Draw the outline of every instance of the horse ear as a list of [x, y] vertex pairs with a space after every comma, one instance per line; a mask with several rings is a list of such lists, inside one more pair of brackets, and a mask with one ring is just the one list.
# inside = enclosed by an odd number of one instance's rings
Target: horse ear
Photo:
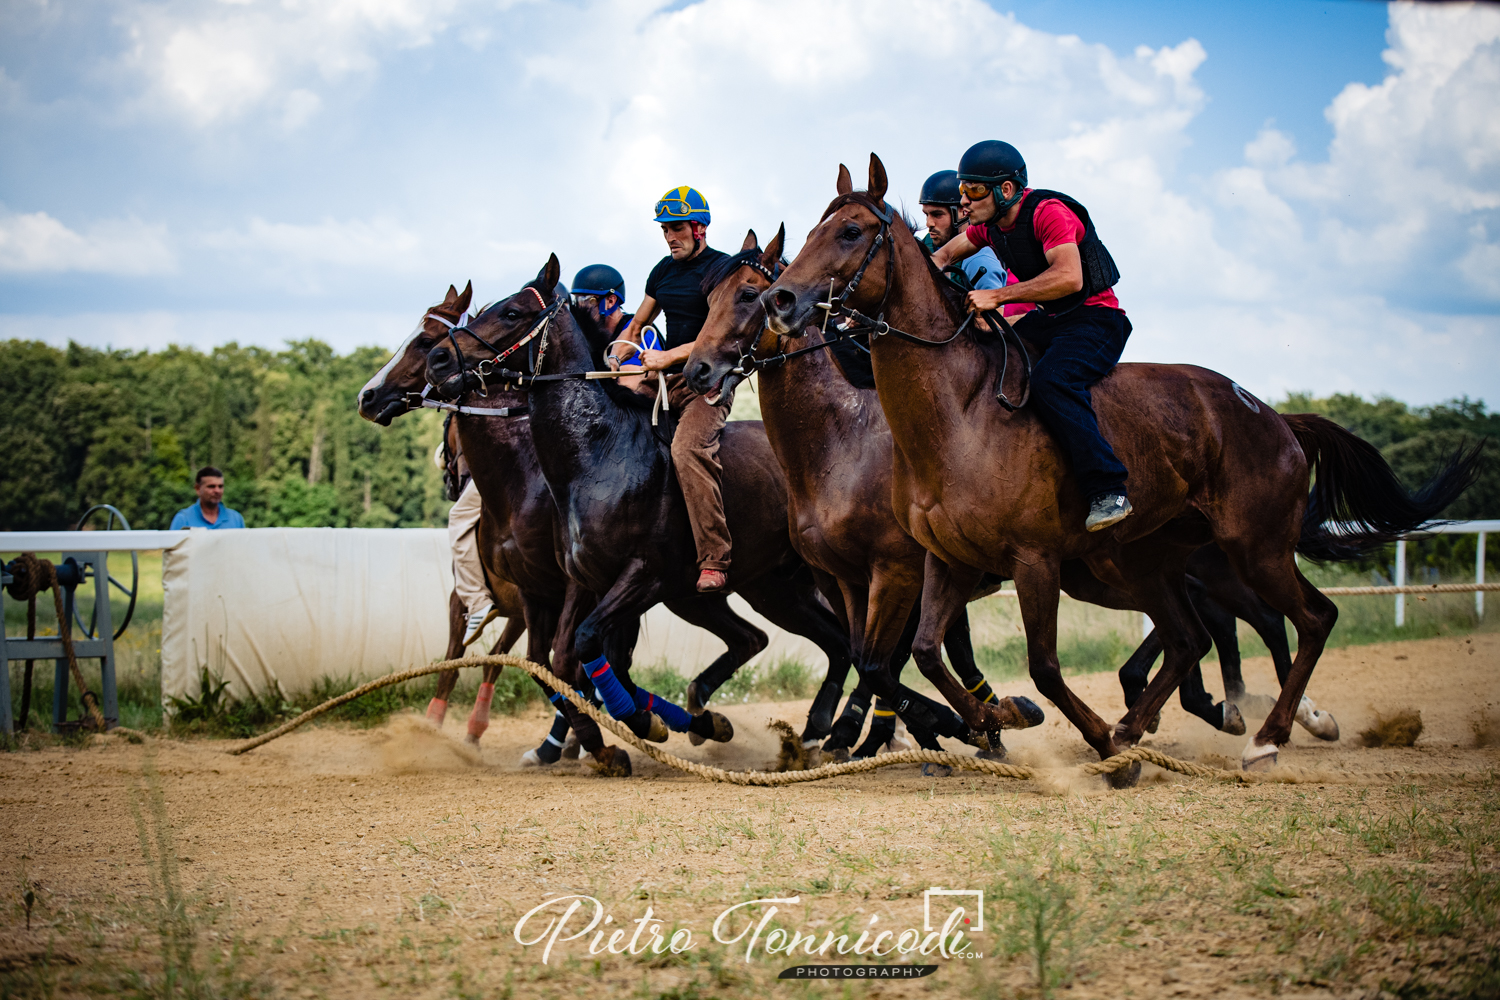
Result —
[[450, 307], [454, 305], [458, 298], [459, 294], [455, 286], [450, 284], [449, 288], [442, 303], [443, 307]]
[[872, 152], [870, 161], [869, 180], [867, 188], [868, 195], [879, 205], [883, 206], [888, 187], [888, 178], [883, 164], [877, 155]]
[[759, 246], [758, 239], [753, 229], [747, 231], [747, 235], [742, 245], [742, 251], [746, 251]]
[[549, 255], [549, 260], [539, 272], [536, 281], [537, 288], [543, 295], [544, 299], [549, 300], [553, 297], [556, 286], [560, 278], [561, 270], [560, 263], [555, 253]]
[[836, 186], [837, 192], [840, 196], [850, 194], [853, 190], [852, 177], [847, 167], [841, 163], [839, 167], [839, 171]]
[[784, 248], [785, 236], [785, 227], [783, 222], [775, 236], [762, 254], [761, 261], [762, 265], [774, 273], [776, 266], [779, 262]]
[[[455, 310], [461, 313], [467, 312], [472, 300], [472, 281], [469, 281], [462, 293], [457, 294], [457, 300], [455, 304]], [[452, 291], [452, 285], [449, 290]]]

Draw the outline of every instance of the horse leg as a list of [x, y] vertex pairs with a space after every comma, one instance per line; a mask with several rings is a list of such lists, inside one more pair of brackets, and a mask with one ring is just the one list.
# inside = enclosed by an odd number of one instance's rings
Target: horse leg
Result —
[[[596, 705], [601, 704], [593, 686], [586, 678], [576, 648], [576, 631], [579, 624], [596, 606], [595, 594], [570, 581], [566, 587], [562, 609], [559, 615], [552, 643], [553, 672], [578, 694]], [[630, 757], [622, 746], [605, 745], [601, 731], [594, 719], [565, 699], [556, 702], [577, 739], [577, 745], [593, 757], [603, 776], [628, 776], [633, 772]]]
[[[820, 742], [831, 734], [834, 718], [852, 663], [852, 655], [835, 659], [830, 658], [826, 675], [814, 697], [808, 713], [808, 719], [802, 738], [805, 747], [810, 746], [810, 741]], [[853, 648], [853, 634], [842, 587], [832, 576], [817, 570], [812, 570], [818, 593], [822, 595], [837, 619], [848, 650]]]
[[779, 627], [809, 639], [824, 653], [828, 663], [827, 675], [814, 699], [802, 737], [803, 746], [818, 744], [832, 728], [832, 712], [842, 691], [843, 683], [852, 664], [850, 636], [847, 626], [818, 600], [817, 589], [811, 578], [797, 572], [789, 582], [775, 577], [761, 579], [739, 591], [752, 608]]
[[1242, 766], [1247, 770], [1267, 770], [1275, 765], [1279, 746], [1289, 742], [1291, 724], [1301, 714], [1317, 725], [1332, 718], [1316, 710], [1305, 697], [1305, 689], [1338, 616], [1337, 605], [1306, 580], [1296, 565], [1290, 544], [1283, 543], [1276, 552], [1262, 535], [1248, 533], [1242, 544], [1220, 541], [1240, 577], [1275, 609], [1285, 615], [1296, 629], [1298, 650], [1276, 704], [1242, 754]]
[[969, 731], [987, 736], [988, 746], [1003, 746], [999, 731], [1003, 728], [1026, 728], [1042, 722], [1042, 710], [1027, 698], [1007, 697], [992, 705], [980, 703], [951, 672], [941, 656], [941, 643], [966, 611], [967, 604], [982, 576], [982, 571], [971, 567], [950, 565], [929, 552], [926, 557], [920, 623], [911, 652], [920, 670], [958, 713]]
[[[466, 729], [466, 742], [476, 746], [489, 724], [489, 718], [495, 683], [501, 671], [501, 666], [497, 664], [484, 667], [483, 676]], [[525, 628], [523, 608], [510, 609], [500, 636], [491, 649], [491, 655], [509, 651]]]
[[1118, 675], [1123, 692], [1124, 704], [1127, 709], [1133, 706], [1147, 687], [1150, 671], [1156, 660], [1162, 653], [1162, 643], [1157, 629], [1154, 627], [1119, 670]]
[[[1236, 617], [1211, 597], [1200, 581], [1190, 575], [1187, 579], [1189, 597], [1201, 622], [1218, 652], [1221, 664], [1232, 662], [1237, 676], [1239, 659]], [[1216, 729], [1235, 735], [1241, 735], [1246, 731], [1243, 717], [1232, 699], [1227, 696], [1224, 701], [1215, 703], [1204, 687], [1201, 665], [1194, 663], [1179, 689], [1179, 696], [1184, 710], [1201, 718]]]
[[[862, 759], [875, 756], [895, 739], [897, 715], [890, 702], [884, 698], [874, 698], [874, 702], [869, 732], [852, 754], [853, 759]], [[907, 624], [894, 647], [885, 658], [889, 673], [898, 684], [902, 670], [909, 659], [919, 620], [919, 608], [912, 608]], [[923, 748], [942, 749], [930, 732], [922, 731], [914, 736]], [[865, 692], [865, 705], [869, 705], [873, 690], [862, 674], [861, 683], [855, 693]]]
[[765, 633], [733, 612], [724, 594], [712, 594], [699, 597], [687, 598], [666, 602], [666, 606], [680, 618], [709, 632], [725, 643], [727, 649], [688, 684], [685, 707], [693, 715], [702, 714], [712, 694], [746, 662], [766, 648], [768, 639]]
[[[463, 638], [467, 622], [466, 611], [455, 590], [450, 593], [448, 609], [449, 613], [449, 636], [445, 659], [458, 659], [464, 656]], [[458, 679], [458, 670], [439, 673], [435, 692], [426, 710], [426, 718], [435, 726], [441, 728], [445, 718], [449, 699]]]
[[1181, 687], [1192, 669], [1211, 647], [1210, 636], [1197, 615], [1188, 594], [1187, 580], [1180, 563], [1167, 557], [1154, 573], [1136, 578], [1132, 591], [1161, 631], [1164, 653], [1163, 666], [1134, 706], [1127, 711], [1115, 728], [1117, 740], [1133, 744], [1141, 738], [1149, 721], [1159, 712], [1173, 691]]
[[625, 723], [637, 737], [663, 743], [673, 728], [683, 732], [698, 724], [695, 719], [703, 719], [713, 735], [718, 736], [711, 712], [695, 718], [680, 707], [639, 688], [630, 679], [628, 669], [614, 670], [608, 656], [628, 655], [628, 647], [613, 640], [612, 635], [632, 628], [638, 631], [640, 616], [657, 602], [662, 589], [659, 573], [642, 558], [632, 560], [576, 630], [576, 646], [586, 674], [595, 687], [611, 717]]
[[1022, 552], [1016, 560], [1013, 573], [1026, 635], [1029, 673], [1040, 694], [1052, 701], [1103, 760], [1124, 747], [1117, 743], [1112, 728], [1069, 689], [1062, 675], [1057, 654], [1057, 617], [1060, 594], [1060, 566], [1055, 558], [1042, 553]]

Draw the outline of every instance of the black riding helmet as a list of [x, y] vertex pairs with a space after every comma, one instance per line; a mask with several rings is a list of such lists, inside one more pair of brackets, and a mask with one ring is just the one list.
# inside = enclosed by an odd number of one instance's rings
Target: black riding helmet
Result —
[[575, 276], [572, 289], [573, 295], [596, 295], [602, 300], [606, 294], [616, 294], [618, 301], [615, 309], [605, 312], [601, 309], [601, 315], [609, 315], [622, 306], [626, 296], [625, 282], [623, 276], [614, 268], [605, 264], [594, 264], [582, 268]]
[[918, 204], [925, 205], [938, 205], [958, 208], [961, 202], [958, 172], [953, 170], [944, 170], [933, 174], [923, 183]]
[[998, 190], [1000, 184], [1008, 180], [1017, 183], [1017, 193], [1009, 200], [1003, 201], [996, 195], [997, 208], [1003, 212], [1020, 199], [1027, 184], [1027, 171], [1025, 161], [1017, 149], [1008, 143], [996, 140], [986, 140], [972, 146], [962, 155], [956, 175], [958, 181], [970, 181], [989, 185]]

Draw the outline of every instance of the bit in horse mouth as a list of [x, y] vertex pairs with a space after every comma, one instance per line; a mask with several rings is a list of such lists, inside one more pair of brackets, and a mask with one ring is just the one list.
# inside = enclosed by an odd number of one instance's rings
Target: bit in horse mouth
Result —
[[734, 390], [744, 377], [731, 369], [721, 378], [715, 388], [705, 395], [705, 401], [712, 405], [716, 405]]

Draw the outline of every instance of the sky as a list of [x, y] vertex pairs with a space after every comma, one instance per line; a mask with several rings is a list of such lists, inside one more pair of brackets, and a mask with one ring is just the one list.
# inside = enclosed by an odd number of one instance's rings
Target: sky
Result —
[[734, 251], [752, 226], [765, 240], [785, 221], [794, 252], [831, 198], [840, 161], [862, 181], [872, 150], [886, 163], [894, 197], [915, 214], [920, 183], [980, 139], [1005, 138], [1025, 154], [1033, 183], [1068, 192], [1088, 207], [1123, 276], [1116, 290], [1135, 327], [1124, 360], [1193, 363], [1221, 371], [1268, 400], [1296, 391], [1386, 394], [1421, 406], [1464, 395], [1500, 405], [1500, 56], [1500, 5], [1277, 1], [1250, 3], [1079, 0], [580, 0], [540, 3], [517, 0], [5, 0], [0, 60], [0, 336], [137, 349], [322, 338], [343, 352], [364, 344], [393, 348], [452, 283], [474, 282], [478, 302], [510, 294], [557, 252], [567, 278], [587, 263], [610, 262], [626, 276], [631, 307], [664, 247], [650, 207], [666, 188], [694, 184], [713, 205], [712, 244]]

